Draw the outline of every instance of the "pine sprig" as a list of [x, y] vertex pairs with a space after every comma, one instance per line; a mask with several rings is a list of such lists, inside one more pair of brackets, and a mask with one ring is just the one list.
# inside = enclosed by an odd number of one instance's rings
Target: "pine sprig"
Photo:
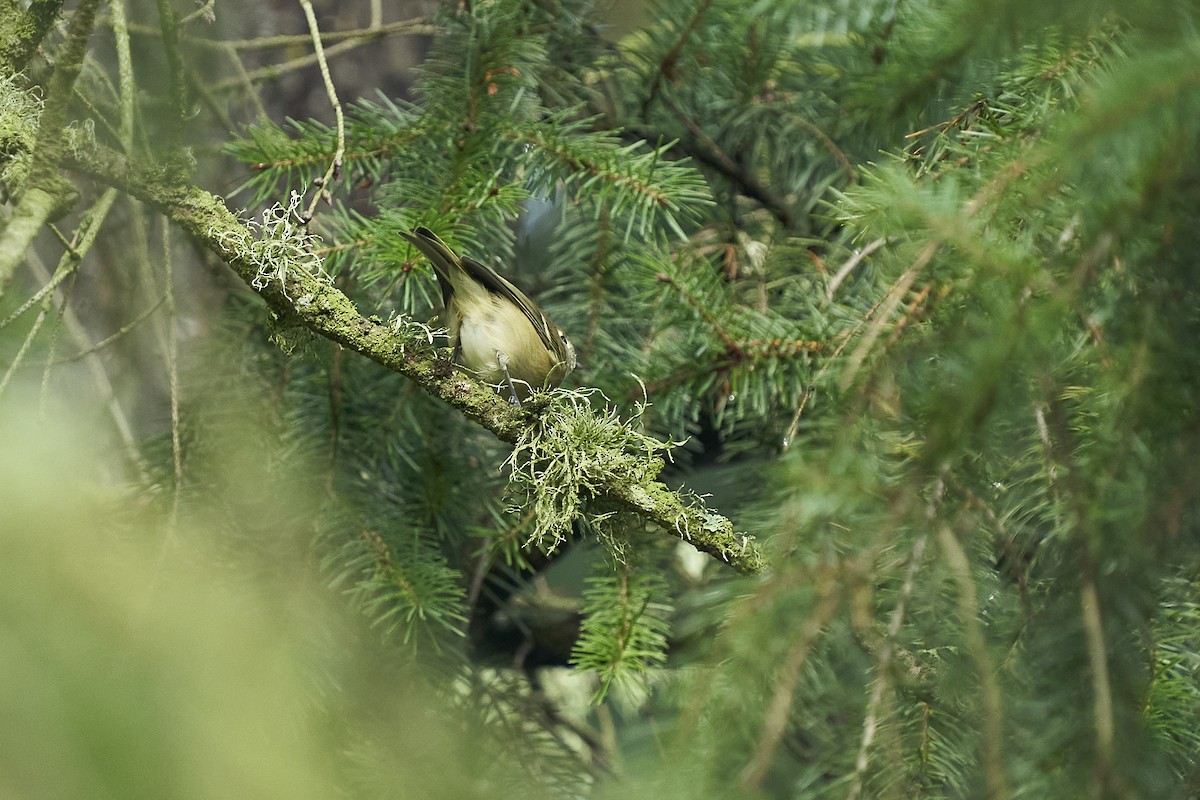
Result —
[[[234, 195], [249, 193], [253, 205], [268, 201], [283, 187], [305, 188], [328, 167], [336, 148], [336, 130], [321, 121], [287, 119], [283, 125], [265, 121], [247, 126], [242, 135], [226, 144], [226, 151], [250, 167], [252, 173], [234, 191]], [[344, 160], [348, 183], [380, 181], [392, 159], [409, 160], [417, 157], [422, 137], [429, 135], [426, 125], [435, 121], [418, 113], [415, 109], [387, 99], [363, 100], [347, 106], [345, 122], [347, 144]]]
[[635, 571], [627, 565], [616, 565], [616, 573], [590, 578], [584, 591], [583, 620], [580, 637], [572, 651], [572, 663], [577, 669], [595, 671], [600, 683], [593, 697], [593, 703], [600, 703], [615, 687], [635, 701], [646, 692], [646, 680], [651, 670], [665, 664], [670, 607], [656, 599], [665, 596], [665, 583], [660, 576], [643, 568]]
[[647, 388], [656, 399], [657, 412], [668, 419], [686, 420], [702, 409], [710, 413], [723, 430], [732, 431], [743, 421], [763, 432], [764, 421], [777, 433], [782, 415], [792, 413], [809, 383], [814, 357], [828, 349], [818, 330], [804, 324], [803, 318], [789, 318], [750, 294], [757, 294], [761, 284], [753, 280], [730, 281], [706, 259], [683, 250], [672, 260], [666, 263], [639, 259], [647, 274], [642, 284], [656, 296], [655, 336], [650, 349], [646, 369]]
[[459, 572], [448, 564], [434, 543], [426, 541], [427, 536], [410, 530], [401, 549], [388, 545], [377, 531], [364, 529], [359, 540], [345, 544], [326, 565], [335, 572], [330, 584], [344, 591], [372, 624], [388, 637], [395, 637], [405, 644], [415, 647], [423, 641], [436, 648], [449, 637], [463, 636], [465, 598]]
[[530, 161], [527, 167], [532, 185], [546, 189], [561, 181], [587, 202], [599, 216], [601, 209], [612, 218], [626, 219], [623, 236], [645, 239], [656, 229], [664, 226], [680, 238], [686, 237], [682, 226], [694, 223], [711, 199], [706, 185], [696, 171], [684, 162], [668, 159], [670, 143], [649, 148], [640, 142], [623, 144], [615, 133], [585, 131], [584, 122], [564, 123], [557, 125], [539, 125], [513, 131], [507, 135], [529, 148]]

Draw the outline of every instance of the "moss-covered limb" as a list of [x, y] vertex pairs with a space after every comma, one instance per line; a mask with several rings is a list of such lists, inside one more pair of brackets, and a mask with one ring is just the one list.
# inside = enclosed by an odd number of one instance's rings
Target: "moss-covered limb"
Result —
[[0, 296], [11, 281], [16, 268], [24, 259], [29, 247], [44, 224], [65, 212], [77, 197], [73, 187], [59, 172], [61, 160], [66, 149], [66, 130], [69, 119], [69, 106], [74, 85], [80, 71], [100, 0], [81, 0], [73, 15], [65, 44], [60, 52], [50, 80], [29, 175], [21, 191], [21, 197], [8, 224], [0, 234]]
[[[72, 16], [65, 43], [58, 53], [56, 64], [49, 82], [43, 122], [42, 142], [53, 142], [55, 147], [64, 140], [66, 126], [70, 119], [69, 112], [73, 89], [88, 49], [88, 41], [92, 32], [100, 0], [81, 0]], [[53, 148], [46, 148], [51, 156], [55, 154]]]
[[8, 222], [0, 233], [0, 297], [11, 282], [18, 265], [24, 261], [29, 248], [45, 224], [58, 218], [68, 211], [79, 196], [69, 181], [54, 173], [43, 173], [35, 180], [32, 174], [23, 188], [18, 202]]
[[[254, 235], [251, 226], [231, 213], [220, 199], [191, 185], [180, 185], [149, 169], [131, 163], [114, 151], [99, 149], [86, 158], [73, 161], [74, 168], [158, 208], [226, 262], [285, 322], [300, 325], [402, 374], [507, 442], [526, 441], [531, 430], [562, 429], [551, 419], [536, 427], [529, 411], [513, 407], [490, 388], [454, 369], [410, 328], [399, 328], [377, 319], [362, 316], [347, 295], [302, 266], [283, 268], [286, 250], [264, 249], [265, 242]], [[568, 432], [547, 457], [551, 463], [604, 464], [605, 468], [588, 472], [581, 487], [578, 482], [564, 490], [612, 499], [740, 571], [753, 574], [762, 570], [766, 562], [753, 538], [735, 533], [729, 520], [696, 504], [690, 504], [654, 478], [662, 467], [661, 444], [584, 409], [579, 415], [586, 430], [584, 437]]]
[[32, 0], [27, 9], [21, 10], [18, 3], [9, 1], [0, 3], [0, 68], [4, 69], [7, 75], [23, 71], [38, 46], [56, 21], [64, 0]]
[[[638, 418], [646, 407], [635, 408], [632, 418], [623, 420], [614, 407], [597, 413], [590, 398], [597, 393], [586, 389], [554, 395], [538, 418], [538, 424], [524, 428], [511, 456], [512, 482], [523, 489], [533, 507], [535, 523], [531, 539], [544, 549], [552, 549], [568, 538], [574, 521], [583, 514], [584, 498], [596, 498], [626, 509], [744, 573], [760, 573], [767, 565], [757, 542], [752, 536], [735, 532], [730, 520], [706, 508], [698, 497], [686, 498], [656, 480], [674, 443], [658, 440], [641, 432]], [[603, 525], [604, 513], [596, 520]]]
[[45, 223], [58, 217], [68, 208], [73, 195], [69, 183], [54, 183], [49, 190], [40, 185], [29, 186], [23, 192], [19, 202], [6, 226], [0, 234], [0, 297], [12, 279], [17, 266], [22, 263], [31, 244]]
[[503, 440], [513, 442], [530, 421], [530, 414], [511, 406], [487, 386], [451, 368], [415, 331], [363, 316], [345, 294], [310, 271], [287, 263], [287, 250], [263, 246], [270, 244], [255, 236], [251, 226], [231, 213], [220, 198], [158, 171], [130, 161], [122, 155], [105, 148], [96, 148], [92, 153], [69, 160], [71, 168], [121, 190], [163, 212], [224, 261], [269, 304], [284, 324], [296, 324], [330, 339], [412, 379], [430, 393], [458, 409]]
[[767, 567], [767, 561], [756, 539], [752, 536], [736, 532], [730, 520], [698, 503], [686, 504], [681, 496], [660, 482], [651, 480], [636, 482], [615, 481], [606, 488], [605, 495], [643, 517], [655, 521], [663, 528], [700, 550], [728, 564], [738, 571], [747, 574], [759, 574]]

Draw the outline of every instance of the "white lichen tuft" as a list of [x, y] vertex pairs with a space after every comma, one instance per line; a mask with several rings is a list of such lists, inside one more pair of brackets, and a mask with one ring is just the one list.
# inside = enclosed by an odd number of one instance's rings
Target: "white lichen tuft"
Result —
[[211, 235], [237, 250], [241, 258], [256, 268], [256, 273], [251, 282], [252, 288], [261, 291], [275, 283], [287, 296], [288, 274], [294, 270], [306, 272], [329, 284], [332, 279], [324, 272], [322, 259], [315, 253], [322, 239], [308, 230], [300, 211], [302, 195], [292, 191], [287, 205], [277, 204], [263, 211], [261, 222], [246, 220], [243, 228], [235, 231], [209, 231]]
[[5, 156], [0, 162], [0, 180], [10, 193], [16, 193], [23, 184], [28, 174], [32, 153], [37, 141], [38, 127], [44, 104], [38, 87], [28, 88], [19, 85], [20, 75], [0, 76], [0, 150]]
[[[527, 431], [516, 444], [507, 464], [511, 469], [510, 486], [523, 494], [522, 508], [532, 507], [535, 519], [534, 529], [527, 543], [551, 551], [566, 539], [575, 520], [581, 516], [587, 499], [599, 495], [603, 488], [618, 483], [644, 484], [654, 480], [676, 442], [662, 442], [637, 430], [639, 419], [647, 407], [644, 403], [637, 406], [630, 419], [624, 421], [604, 397], [606, 406], [601, 413], [592, 408], [591, 397], [600, 393], [597, 389], [554, 390], [551, 403], [541, 417], [541, 423]], [[613, 514], [593, 514], [588, 521], [599, 529], [613, 519]]]
[[448, 338], [448, 331], [444, 328], [435, 328], [406, 316], [398, 315], [391, 319], [388, 323], [394, 333], [400, 334], [401, 352], [405, 351], [402, 344], [407, 341], [416, 342], [423, 341], [433, 347], [436, 338]]
[[96, 146], [95, 123], [91, 118], [73, 121], [65, 127], [65, 137], [66, 143], [72, 154], [77, 159], [82, 159], [95, 150]]

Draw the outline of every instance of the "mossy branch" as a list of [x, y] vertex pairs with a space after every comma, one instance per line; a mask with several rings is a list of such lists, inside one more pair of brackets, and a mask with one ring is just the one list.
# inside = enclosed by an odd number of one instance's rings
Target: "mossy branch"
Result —
[[4, 16], [0, 24], [0, 64], [4, 65], [5, 74], [12, 74], [23, 71], [28, 64], [39, 45], [57, 20], [64, 0], [32, 0], [27, 8], [22, 10], [17, 3], [0, 3], [0, 15]]
[[70, 99], [85, 56], [100, 0], [82, 0], [73, 14], [66, 41], [59, 54], [50, 82], [29, 176], [21, 191], [21, 197], [8, 223], [0, 233], [0, 295], [2, 295], [33, 240], [46, 222], [58, 218], [67, 212], [77, 199], [75, 189], [57, 171], [58, 155], [66, 146]]
[[[101, 148], [71, 162], [71, 168], [117, 188], [163, 212], [223, 260], [248, 284], [285, 323], [302, 326], [413, 380], [432, 395], [453, 406], [505, 442], [519, 443], [540, 421], [527, 410], [512, 406], [491, 388], [453, 368], [420, 334], [418, 325], [395, 325], [374, 317], [364, 317], [347, 296], [305, 265], [303, 256], [288, 262], [286, 244], [255, 236], [252, 227], [229, 211], [221, 199], [189, 184], [183, 184], [112, 151]], [[621, 439], [614, 439], [611, 447], [625, 449], [607, 455], [612, 462], [627, 462], [632, 458], [646, 461], [646, 469], [606, 473], [587, 489], [591, 496], [615, 502], [744, 573], [759, 573], [767, 563], [754, 537], [735, 532], [730, 521], [694, 500], [690, 502], [655, 479], [662, 463], [652, 447], [629, 451]], [[569, 436], [561, 446], [571, 447]]]

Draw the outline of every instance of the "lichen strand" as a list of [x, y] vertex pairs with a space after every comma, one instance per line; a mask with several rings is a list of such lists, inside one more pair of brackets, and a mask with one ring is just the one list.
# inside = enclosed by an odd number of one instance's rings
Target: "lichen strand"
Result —
[[0, 152], [4, 156], [0, 165], [0, 176], [11, 194], [17, 194], [29, 170], [29, 155], [36, 147], [38, 126], [42, 108], [42, 102], [36, 93], [19, 85], [14, 76], [0, 76]]

